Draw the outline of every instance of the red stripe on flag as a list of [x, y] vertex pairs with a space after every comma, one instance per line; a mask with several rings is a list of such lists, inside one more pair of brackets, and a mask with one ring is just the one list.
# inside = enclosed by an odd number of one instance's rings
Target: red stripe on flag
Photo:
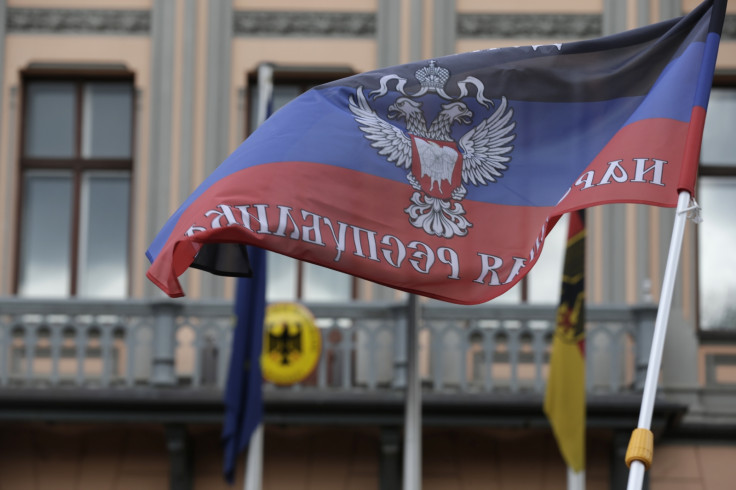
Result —
[[695, 186], [699, 164], [702, 139], [706, 115], [706, 109], [700, 106], [695, 106], [693, 109], [685, 146], [683, 160], [683, 166], [678, 186], [678, 190], [684, 190], [689, 192], [691, 196], [694, 196]]

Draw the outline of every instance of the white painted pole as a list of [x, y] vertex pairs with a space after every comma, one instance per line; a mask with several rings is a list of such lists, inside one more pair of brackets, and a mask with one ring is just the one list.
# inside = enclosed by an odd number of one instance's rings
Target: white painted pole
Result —
[[407, 376], [406, 384], [404, 448], [403, 490], [421, 490], [421, 460], [422, 440], [421, 385], [419, 373], [418, 341], [419, 343], [418, 329], [419, 305], [416, 295], [411, 294], [408, 300], [407, 336], [406, 340], [407, 348]]
[[264, 437], [263, 434], [263, 425], [261, 422], [253, 432], [250, 439], [246, 459], [246, 469], [244, 486], [244, 490], [260, 490], [262, 486], [263, 452]]
[[[671, 308], [674, 286], [681, 249], [690, 198], [690, 193], [686, 191], [680, 191], [670, 246], [665, 271], [653, 336], [652, 343], [637, 428], [650, 430], [663, 351], [667, 325]], [[640, 490], [642, 487], [646, 468], [643, 462], [636, 460], [631, 462], [627, 490]]]
[[[262, 484], [263, 462], [263, 449], [264, 443], [263, 424], [261, 421], [252, 434], [249, 442], [246, 460], [246, 476], [244, 486], [244, 490], [261, 490]], [[258, 127], [264, 122], [269, 115], [269, 104], [272, 98], [273, 90], [273, 65], [266, 63], [262, 63], [258, 69], [258, 97], [257, 118], [256, 123]]]
[[572, 468], [568, 466], [567, 469], [567, 490], [585, 490], [585, 471], [583, 470], [577, 472]]
[[258, 102], [256, 123], [256, 127], [260, 126], [270, 115], [268, 112], [269, 110], [269, 104], [272, 100], [273, 88], [273, 65], [269, 63], [262, 63], [258, 68]]

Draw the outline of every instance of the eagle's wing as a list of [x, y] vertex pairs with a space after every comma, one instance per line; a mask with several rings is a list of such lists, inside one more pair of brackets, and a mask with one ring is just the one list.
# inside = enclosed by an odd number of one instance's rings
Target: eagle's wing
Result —
[[351, 96], [349, 100], [349, 107], [365, 136], [371, 142], [371, 146], [377, 149], [379, 154], [386, 157], [389, 162], [393, 162], [399, 167], [410, 168], [412, 152], [411, 139], [399, 128], [380, 118], [368, 104], [363, 93], [362, 86], [356, 90], [357, 101]]
[[459, 145], [463, 152], [463, 161], [462, 176], [463, 182], [478, 185], [485, 185], [489, 182], [493, 182], [502, 175], [502, 171], [508, 168], [506, 164], [511, 158], [505, 155], [514, 148], [509, 143], [514, 140], [515, 136], [512, 132], [516, 123], [512, 121], [513, 109], [507, 107], [507, 101], [504, 96], [499, 105], [491, 116], [460, 138]]

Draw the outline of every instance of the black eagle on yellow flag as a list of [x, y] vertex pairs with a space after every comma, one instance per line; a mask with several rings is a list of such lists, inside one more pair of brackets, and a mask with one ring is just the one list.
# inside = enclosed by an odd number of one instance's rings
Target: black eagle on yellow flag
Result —
[[561, 453], [568, 466], [578, 473], [585, 468], [585, 436], [586, 414], [585, 387], [585, 350], [584, 279], [585, 235], [584, 210], [570, 213], [568, 237], [562, 282], [561, 299], [557, 312], [557, 323], [550, 360], [550, 367], [544, 405], [544, 411], [550, 422]]

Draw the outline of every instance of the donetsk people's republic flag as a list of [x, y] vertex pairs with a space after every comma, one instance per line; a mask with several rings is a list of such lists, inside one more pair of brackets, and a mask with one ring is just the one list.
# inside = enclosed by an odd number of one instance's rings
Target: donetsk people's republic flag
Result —
[[[685, 17], [594, 40], [551, 45], [494, 49], [450, 56], [368, 72], [314, 88], [275, 113], [220, 165], [171, 217], [146, 252], [152, 263], [147, 276], [171, 297], [184, 295], [178, 279], [200, 253], [233, 243], [250, 244], [413, 293], [462, 304], [481, 303], [502, 294], [527, 274], [539, 256], [545, 237], [562, 213], [590, 206], [621, 201], [675, 207], [679, 189], [693, 190], [702, 132], [726, 2], [706, 1]], [[238, 274], [238, 267], [218, 266], [218, 273]]]

